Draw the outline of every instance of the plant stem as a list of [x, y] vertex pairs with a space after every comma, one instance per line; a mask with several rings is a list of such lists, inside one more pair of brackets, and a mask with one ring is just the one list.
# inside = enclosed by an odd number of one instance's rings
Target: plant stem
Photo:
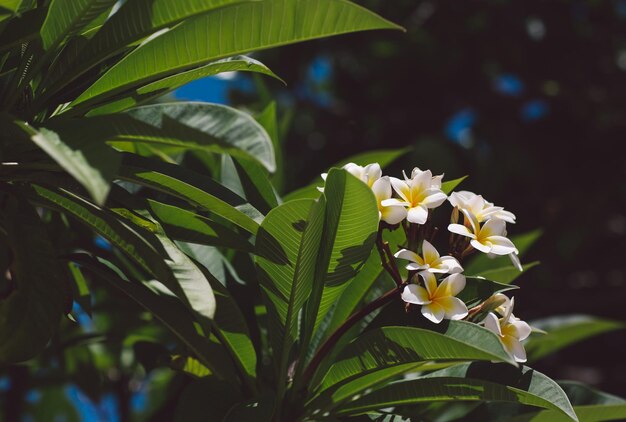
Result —
[[382, 237], [382, 229], [379, 229], [376, 241], [377, 248], [380, 256], [383, 267], [391, 276], [398, 286], [402, 285], [403, 281], [395, 263], [395, 259], [390, 249], [388, 242], [384, 241]]
[[399, 286], [395, 287], [384, 294], [358, 311], [354, 313], [340, 326], [327, 339], [320, 347], [313, 357], [303, 374], [303, 382], [300, 384], [307, 386], [315, 373], [319, 365], [323, 359], [343, 335], [357, 322], [370, 313], [390, 302], [401, 293], [403, 285], [402, 282]]

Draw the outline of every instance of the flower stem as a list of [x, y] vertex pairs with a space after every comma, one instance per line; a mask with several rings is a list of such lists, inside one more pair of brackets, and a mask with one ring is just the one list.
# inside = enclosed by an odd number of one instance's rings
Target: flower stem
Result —
[[380, 256], [383, 267], [391, 276], [394, 281], [395, 281], [397, 286], [400, 286], [403, 282], [402, 278], [396, 264], [395, 263], [395, 259], [391, 250], [389, 246], [388, 242], [384, 241], [382, 237], [382, 229], [379, 229], [376, 241], [377, 248]]

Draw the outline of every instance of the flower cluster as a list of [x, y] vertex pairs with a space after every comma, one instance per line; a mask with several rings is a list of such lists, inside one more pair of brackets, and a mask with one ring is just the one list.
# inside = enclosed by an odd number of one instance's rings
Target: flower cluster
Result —
[[[470, 310], [459, 296], [465, 287], [467, 282], [461, 260], [477, 250], [490, 256], [509, 255], [515, 266], [522, 272], [517, 249], [511, 240], [507, 238], [506, 223], [514, 224], [516, 219], [514, 214], [486, 200], [480, 195], [467, 191], [453, 192], [448, 196], [442, 187], [443, 175], [433, 176], [431, 171], [414, 168], [409, 176], [403, 172], [403, 179], [383, 175], [379, 164], [375, 163], [364, 166], [348, 163], [343, 168], [371, 188], [379, 210], [379, 249], [384, 266], [395, 279], [408, 310], [417, 305], [425, 318], [437, 324], [445, 319], [458, 320], [465, 319], [479, 323], [498, 335], [509, 354], [518, 362], [523, 362], [527, 359], [521, 341], [528, 337], [531, 330], [528, 324], [512, 315], [514, 300], [498, 293]], [[442, 256], [432, 243], [437, 230], [432, 225], [431, 215], [434, 210], [447, 201], [453, 206], [448, 230], [449, 234], [448, 255]], [[394, 230], [401, 227], [405, 232], [407, 241], [405, 246], [392, 255], [388, 245], [383, 242], [381, 234], [384, 228]], [[402, 277], [395, 263], [395, 259], [405, 260], [406, 277]]]

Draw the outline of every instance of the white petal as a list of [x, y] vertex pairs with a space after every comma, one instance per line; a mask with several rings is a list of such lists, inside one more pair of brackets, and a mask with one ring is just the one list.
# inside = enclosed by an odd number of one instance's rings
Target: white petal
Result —
[[502, 335], [499, 320], [495, 314], [491, 312], [489, 312], [485, 318], [484, 321], [484, 327], [501, 337]]
[[423, 258], [426, 263], [431, 263], [438, 259], [440, 256], [438, 252], [434, 246], [429, 242], [426, 240], [424, 240], [422, 246], [422, 254]]
[[398, 224], [406, 218], [407, 214], [406, 208], [403, 206], [399, 206], [396, 205], [392, 206], [384, 206], [381, 212], [381, 216], [382, 220], [391, 225]]
[[431, 272], [434, 272], [430, 267], [429, 265], [421, 265], [417, 263], [414, 262], [412, 263], [407, 264], [405, 268], [408, 270], [415, 271], [427, 270]]
[[403, 291], [401, 296], [402, 300], [408, 303], [423, 305], [431, 303], [428, 293], [423, 287], [414, 284], [410, 284], [405, 287]]
[[322, 173], [321, 176], [321, 178], [325, 181], [327, 177], [328, 173]]
[[467, 208], [475, 215], [477, 215], [483, 211], [485, 201], [481, 195], [477, 195], [473, 197], [468, 201], [467, 202]]
[[463, 271], [463, 269], [459, 262], [454, 257], [450, 256], [444, 256], [440, 258], [440, 260], [443, 266], [447, 268], [447, 272], [452, 274], [457, 273], [459, 273]]
[[440, 189], [442, 184], [442, 180], [444, 176], [444, 174], [439, 175], [435, 176], [434, 176], [431, 181], [431, 187], [434, 187]]
[[368, 184], [372, 184], [373, 183], [377, 180], [381, 178], [382, 174], [381, 168], [379, 164], [377, 163], [373, 163], [368, 165], [367, 165], [364, 170], [364, 171], [367, 176], [368, 180]]
[[485, 253], [489, 253], [491, 250], [491, 246], [483, 244], [477, 240], [473, 239], [470, 242], [471, 246], [480, 251]]
[[465, 202], [463, 197], [458, 193], [460, 192], [453, 192], [449, 195], [448, 200], [453, 207], [457, 207], [460, 208], [464, 207]]
[[410, 202], [410, 188], [406, 182], [401, 180], [394, 177], [390, 177], [390, 181], [393, 188], [400, 197], [405, 201]]
[[523, 267], [522, 266], [519, 258], [517, 253], [510, 253], [509, 256], [511, 261], [516, 268], [517, 269], [521, 272], [523, 271]]
[[477, 217], [467, 209], [462, 207], [461, 211], [464, 215], [466, 219], [466, 221], [470, 223], [471, 229], [474, 233], [478, 234], [480, 230], [480, 225]]
[[445, 312], [445, 316], [447, 319], [458, 320], [465, 318], [468, 314], [468, 309], [464, 302], [459, 299], [455, 297], [450, 297], [443, 299], [437, 301], [443, 307]]
[[445, 316], [445, 312], [444, 308], [440, 305], [436, 303], [430, 303], [430, 304], [422, 306], [421, 311], [424, 316], [431, 321], [437, 324], [441, 322]]
[[532, 330], [528, 323], [525, 322], [516, 318], [515, 319], [511, 318], [510, 324], [514, 327], [516, 334], [516, 335], [519, 340], [523, 340], [527, 338], [530, 334]]
[[521, 342], [514, 338], [507, 335], [504, 340], [505, 344], [507, 345], [510, 352], [513, 356], [516, 362], [520, 362], [521, 363], [526, 362], [527, 358], [526, 353], [524, 347]]
[[516, 222], [516, 216], [511, 212], [504, 210], [503, 210], [493, 215], [496, 217], [501, 219], [506, 222], [513, 224], [517, 223]]
[[472, 238], [473, 238], [477, 237], [465, 226], [460, 224], [452, 224], [448, 225], [448, 230], [453, 233], [464, 236]]
[[445, 194], [437, 189], [433, 189], [431, 193], [430, 191], [424, 199], [423, 199], [421, 203], [429, 208], [435, 208], [441, 205], [448, 198]]
[[497, 235], [495, 236], [502, 236], [506, 229], [506, 225], [504, 221], [496, 218], [492, 218], [483, 225], [480, 230], [481, 235], [485, 237]]
[[441, 284], [437, 290], [438, 293], [441, 292], [446, 295], [455, 296], [459, 294], [465, 287], [466, 283], [466, 277], [462, 274], [458, 273], [456, 274], [452, 274], [444, 279]]
[[437, 290], [437, 281], [435, 275], [431, 273], [426, 271], [423, 271], [418, 274], [423, 278], [426, 289], [428, 291], [429, 297], [433, 297], [435, 293]]
[[397, 252], [394, 255], [395, 258], [404, 259], [415, 262], [421, 261], [421, 258], [414, 252], [407, 249], [402, 249]]
[[391, 206], [400, 206], [405, 207], [411, 205], [407, 202], [404, 202], [399, 200], [395, 198], [388, 198], [390, 199], [385, 199], [381, 201], [381, 205], [384, 207]]
[[409, 208], [407, 212], [407, 220], [412, 223], [419, 224], [423, 224], [427, 221], [428, 213], [426, 208], [422, 206], [416, 206], [418, 207]]
[[[414, 167], [411, 173], [411, 179], [415, 177], [423, 172], [419, 167]], [[406, 178], [406, 173], [405, 176]], [[404, 171], [403, 172], [404, 174]]]
[[432, 174], [429, 169], [418, 174], [412, 178], [409, 184], [413, 193], [419, 193], [425, 191], [431, 187]]
[[380, 202], [391, 197], [392, 191], [391, 184], [388, 177], [380, 178], [374, 182], [372, 186], [372, 190], [378, 202]]
[[498, 255], [506, 255], [511, 254], [517, 252], [514, 244], [507, 238], [503, 236], [490, 236], [486, 239], [491, 243], [491, 253]]

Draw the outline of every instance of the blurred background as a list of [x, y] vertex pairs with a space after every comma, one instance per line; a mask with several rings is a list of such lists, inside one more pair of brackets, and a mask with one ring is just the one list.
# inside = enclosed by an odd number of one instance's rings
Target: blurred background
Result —
[[[519, 222], [508, 229], [511, 236], [539, 228], [544, 232], [523, 261], [542, 261], [518, 280], [522, 289], [516, 293], [516, 316], [526, 320], [564, 314], [586, 314], [626, 321], [626, 4], [626, 0], [464, 0], [365, 0], [357, 2], [406, 28], [406, 33], [387, 31], [353, 34], [254, 54], [280, 76], [287, 84], [239, 73], [197, 81], [176, 91], [175, 98], [232, 104], [256, 114], [275, 99], [280, 122], [280, 137], [285, 147], [286, 171], [279, 182], [282, 194], [319, 179], [319, 173], [346, 157], [373, 149], [411, 148], [386, 171], [394, 176], [417, 165], [449, 179], [470, 175], [461, 187], [479, 193], [516, 214]], [[16, 395], [25, 394], [28, 415], [40, 421], [37, 409], [59, 408], [68, 420], [128, 420], [129, 414], [143, 415], [142, 419], [166, 420], [181, 392], [168, 370], [139, 371], [131, 355], [149, 357], [141, 360], [144, 369], [160, 366], [154, 344], [140, 341], [153, 335], [146, 316], [121, 297], [99, 297], [100, 310], [115, 308], [116, 312], [103, 317], [95, 308], [93, 320], [80, 313], [84, 339], [107, 332], [99, 350], [73, 343], [69, 359], [59, 362], [45, 357], [31, 367], [13, 367], [0, 371], [0, 403], [10, 417]], [[598, 336], [534, 363], [534, 367], [554, 378], [583, 381], [610, 393], [626, 397], [626, 332], [622, 330]], [[132, 337], [116, 338], [116, 326], [121, 333], [132, 329]]]

